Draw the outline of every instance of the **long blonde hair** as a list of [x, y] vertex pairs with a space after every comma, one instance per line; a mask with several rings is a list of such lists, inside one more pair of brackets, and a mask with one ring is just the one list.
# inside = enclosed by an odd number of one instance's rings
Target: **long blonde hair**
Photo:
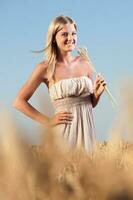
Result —
[[[43, 50], [37, 51], [33, 51], [36, 52], [45, 52], [48, 68], [47, 66], [47, 72], [46, 76], [49, 82], [52, 79], [55, 71], [55, 66], [57, 59], [57, 49], [58, 49], [57, 45], [55, 41], [55, 37], [58, 31], [62, 29], [67, 23], [73, 24], [76, 30], [77, 30], [77, 26], [74, 20], [67, 16], [61, 15], [53, 19], [49, 26], [47, 34], [46, 45], [46, 46]], [[78, 49], [80, 48], [76, 47], [77, 50], [79, 55], [83, 56], [82, 48]]]
[[45, 52], [47, 59], [47, 65], [48, 63], [47, 72], [47, 77], [48, 81], [52, 78], [53, 78], [54, 73], [55, 69], [55, 65], [57, 60], [57, 48], [58, 48], [56, 43], [55, 40], [56, 33], [61, 29], [62, 29], [65, 24], [69, 23], [73, 24], [76, 30], [77, 30], [77, 28], [76, 24], [70, 17], [61, 15], [59, 16], [55, 18], [54, 18], [49, 26], [47, 34], [46, 47], [46, 48], [41, 51], [44, 51]]

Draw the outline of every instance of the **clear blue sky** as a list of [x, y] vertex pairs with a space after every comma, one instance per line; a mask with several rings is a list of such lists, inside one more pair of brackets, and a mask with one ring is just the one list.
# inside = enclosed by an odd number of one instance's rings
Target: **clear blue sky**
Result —
[[[93, 63], [97, 70], [103, 74], [112, 93], [118, 101], [120, 101], [118, 93], [119, 93], [119, 82], [122, 76], [133, 73], [133, 63], [132, 59], [133, 47], [133, 1], [131, 0], [124, 1], [118, 0], [100, 0], [102, 1], [96, 0], [63, 0], [25, 0], [21, 1], [15, 0], [10, 1], [8, 0], [1, 0], [0, 3], [0, 104], [5, 105], [10, 110], [17, 122], [19, 124], [23, 126], [27, 133], [27, 137], [31, 139], [34, 143], [39, 138], [35, 130], [39, 125], [12, 108], [11, 106], [12, 102], [15, 97], [17, 92], [28, 78], [37, 63], [43, 59], [43, 55], [39, 54], [35, 55], [30, 52], [30, 50], [35, 50], [42, 49], [45, 43], [45, 39], [49, 23], [56, 16], [62, 14], [70, 16], [76, 21], [78, 28], [78, 44], [87, 46]], [[111, 106], [106, 95], [104, 94], [101, 99], [99, 104], [94, 112], [97, 135], [98, 140], [104, 140], [108, 138], [108, 134], [107, 133], [110, 129], [116, 117], [117, 113]], [[31, 101], [37, 108], [42, 110], [42, 104], [43, 106], [43, 113], [51, 115], [52, 113], [47, 109], [51, 106], [49, 99], [47, 88], [43, 85], [41, 85], [33, 96]]]

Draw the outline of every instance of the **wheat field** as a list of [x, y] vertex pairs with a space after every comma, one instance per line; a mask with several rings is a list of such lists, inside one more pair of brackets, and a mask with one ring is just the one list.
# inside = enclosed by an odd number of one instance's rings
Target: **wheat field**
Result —
[[[23, 139], [21, 137], [15, 124], [7, 112], [2, 113], [0, 121], [1, 121], [0, 130], [1, 135], [0, 146], [0, 200], [133, 200], [133, 145], [132, 141], [133, 129], [132, 121], [133, 117], [133, 108], [132, 103], [133, 97], [130, 90], [123, 98], [122, 111], [119, 116], [110, 132], [111, 136], [108, 141], [100, 142], [97, 141], [97, 145], [93, 152], [87, 153], [82, 149], [70, 149], [65, 142], [49, 129], [45, 135], [42, 133], [42, 144], [39, 146], [30, 145]], [[122, 134], [125, 130], [124, 122], [127, 123], [128, 128], [128, 132], [130, 136], [128, 141], [124, 139]]]

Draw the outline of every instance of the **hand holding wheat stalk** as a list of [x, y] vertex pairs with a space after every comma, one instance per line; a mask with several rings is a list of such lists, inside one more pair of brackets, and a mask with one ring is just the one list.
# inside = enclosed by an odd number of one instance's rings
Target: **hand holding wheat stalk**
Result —
[[[86, 47], [78, 47], [77, 50], [80, 55], [86, 58], [89, 63], [91, 66], [94, 73], [97, 74], [97, 72], [95, 68], [92, 63], [88, 53], [88, 51]], [[110, 101], [113, 107], [115, 106], [119, 106], [118, 105], [117, 101], [116, 101], [107, 87], [108, 86], [105, 86], [105, 90], [108, 95]]]

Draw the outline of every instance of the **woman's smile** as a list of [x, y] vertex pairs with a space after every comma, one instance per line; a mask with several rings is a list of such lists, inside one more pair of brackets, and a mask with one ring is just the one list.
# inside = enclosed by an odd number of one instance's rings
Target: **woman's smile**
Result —
[[72, 50], [71, 51], [75, 48], [75, 46], [77, 39], [77, 35], [76, 30], [73, 24], [68, 24], [70, 23], [66, 24], [60, 31], [59, 30], [56, 36], [56, 41], [57, 45], [60, 50], [64, 50], [62, 49], [65, 48], [65, 50], [70, 50], [68, 51]]

